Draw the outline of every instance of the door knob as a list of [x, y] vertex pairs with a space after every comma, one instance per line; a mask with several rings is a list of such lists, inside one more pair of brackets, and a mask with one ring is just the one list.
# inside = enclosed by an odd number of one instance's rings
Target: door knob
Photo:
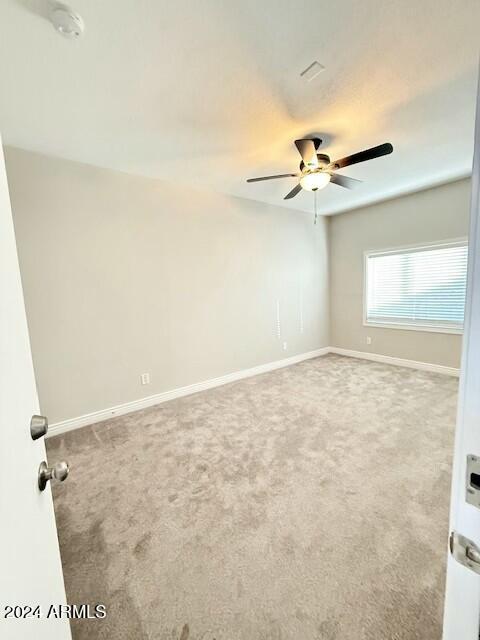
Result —
[[45, 436], [48, 430], [48, 420], [45, 416], [37, 415], [33, 415], [31, 419], [30, 430], [31, 436], [33, 440], [39, 439], [40, 437]]
[[68, 477], [69, 471], [69, 466], [67, 462], [58, 462], [50, 468], [44, 460], [39, 466], [38, 475], [38, 485], [40, 492], [45, 489], [48, 482], [53, 479], [62, 482]]

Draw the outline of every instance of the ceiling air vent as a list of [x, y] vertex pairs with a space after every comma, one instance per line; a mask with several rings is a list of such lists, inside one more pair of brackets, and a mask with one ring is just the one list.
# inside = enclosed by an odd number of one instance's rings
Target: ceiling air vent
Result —
[[326, 68], [318, 62], [314, 61], [304, 70], [299, 74], [302, 78], [309, 82], [316, 78], [322, 71]]

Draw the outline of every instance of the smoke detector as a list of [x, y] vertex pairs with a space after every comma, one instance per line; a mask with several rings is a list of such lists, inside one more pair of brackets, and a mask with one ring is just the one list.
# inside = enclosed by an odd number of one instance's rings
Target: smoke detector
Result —
[[50, 19], [55, 29], [63, 36], [70, 39], [75, 39], [81, 36], [84, 30], [84, 23], [82, 18], [75, 12], [66, 5], [56, 3], [51, 6], [50, 13]]

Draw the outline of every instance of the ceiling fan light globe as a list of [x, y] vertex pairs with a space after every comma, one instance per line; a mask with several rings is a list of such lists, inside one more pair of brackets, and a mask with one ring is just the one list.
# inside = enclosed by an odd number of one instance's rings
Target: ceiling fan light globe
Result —
[[300, 183], [303, 189], [313, 191], [324, 188], [330, 181], [330, 174], [325, 172], [315, 172], [311, 173], [308, 173], [302, 176]]

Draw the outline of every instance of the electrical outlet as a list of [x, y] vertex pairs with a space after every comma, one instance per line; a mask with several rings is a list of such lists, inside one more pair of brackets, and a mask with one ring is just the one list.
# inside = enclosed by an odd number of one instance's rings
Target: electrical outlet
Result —
[[148, 373], [144, 373], [140, 375], [141, 380], [141, 384], [144, 385], [150, 384], [150, 374]]
[[367, 345], [371, 345], [372, 341], [372, 338], [369, 336], [367, 336], [366, 339], [366, 343]]
[[284, 343], [283, 341], [282, 347], [285, 352], [287, 349], [287, 345], [288, 347], [286, 340]]

